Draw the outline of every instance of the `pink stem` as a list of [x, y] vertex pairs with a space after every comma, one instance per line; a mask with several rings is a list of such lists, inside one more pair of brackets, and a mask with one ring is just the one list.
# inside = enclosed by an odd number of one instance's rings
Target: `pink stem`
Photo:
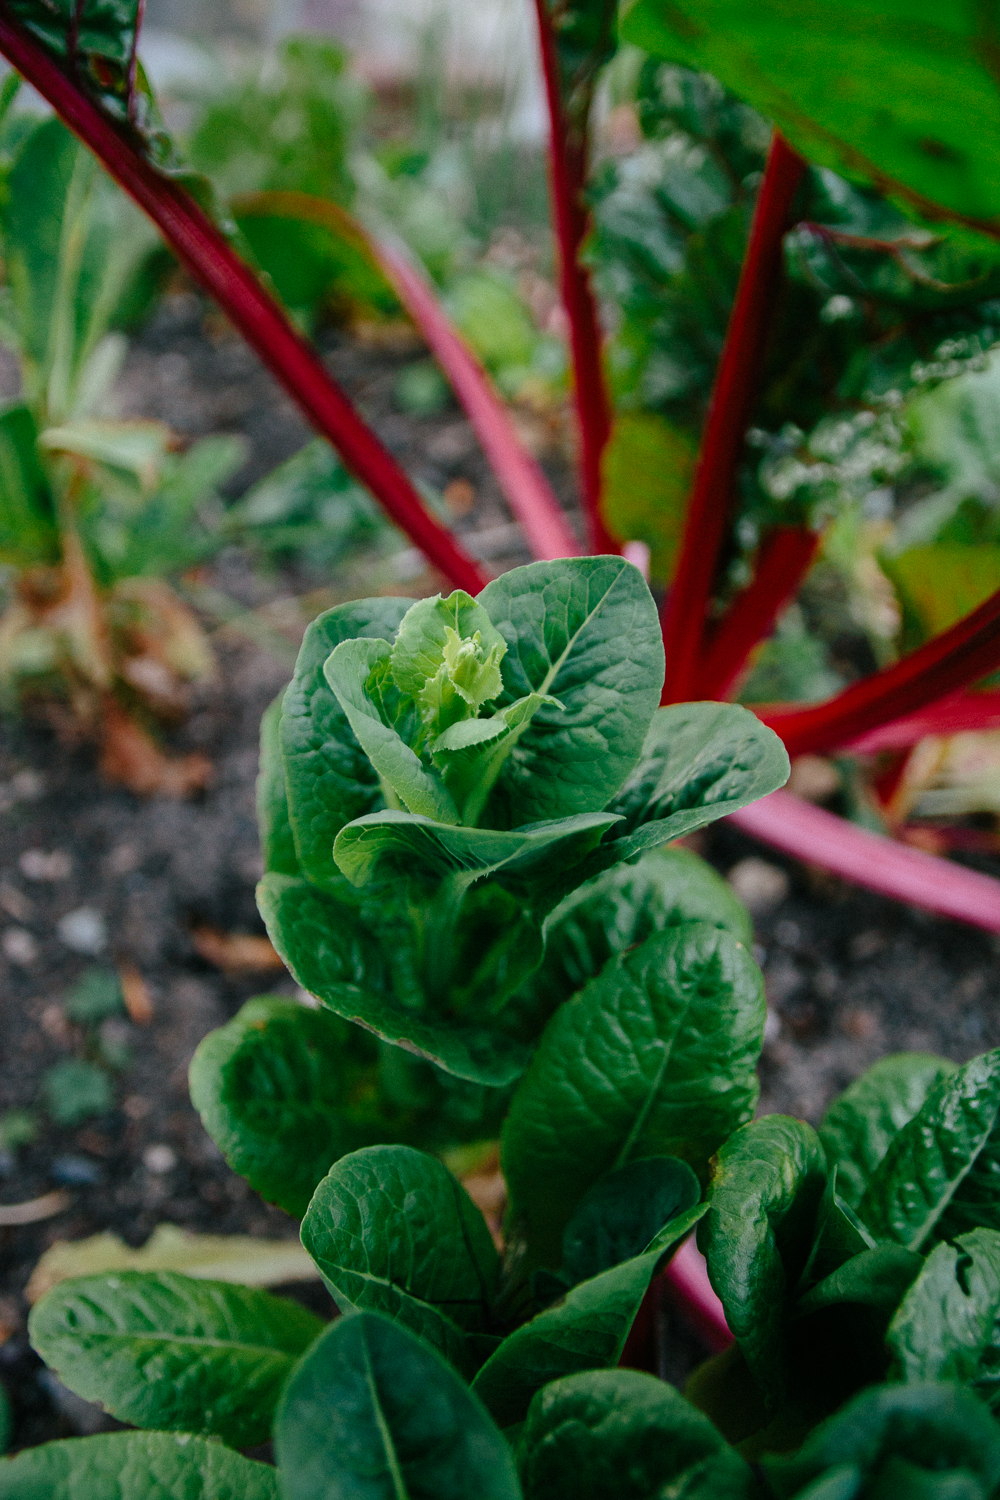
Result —
[[1000, 689], [974, 692], [959, 692], [941, 699], [918, 712], [896, 720], [863, 734], [860, 738], [842, 747], [847, 752], [853, 754], [872, 754], [882, 751], [908, 748], [927, 736], [946, 736], [970, 732], [980, 732], [1000, 728]]
[[730, 816], [729, 820], [748, 834], [805, 862], [821, 866], [846, 880], [889, 897], [994, 932], [1000, 932], [1000, 881], [854, 826], [843, 819], [783, 791], [778, 791]]
[[678, 567], [664, 604], [663, 620], [667, 670], [661, 702], [666, 704], [701, 695], [696, 672], [705, 630], [707, 607], [734, 495], [735, 479], [749, 416], [758, 393], [759, 377], [775, 295], [780, 281], [782, 243], [793, 199], [807, 164], [775, 132], [754, 213], [747, 250], [712, 395], [688, 509]]
[[733, 602], [714, 630], [697, 668], [698, 691], [707, 699], [725, 698], [739, 677], [753, 648], [771, 632], [778, 617], [795, 594], [815, 555], [819, 542], [818, 534], [800, 527], [780, 527], [769, 533], [762, 542], [753, 581]]
[[696, 1329], [713, 1353], [721, 1352], [734, 1341], [726, 1320], [722, 1304], [711, 1285], [705, 1260], [698, 1249], [695, 1237], [691, 1235], [681, 1245], [664, 1272], [665, 1277], [684, 1304], [687, 1313]]
[[447, 317], [429, 283], [403, 248], [383, 240], [372, 244], [383, 269], [450, 382], [473, 427], [515, 518], [520, 524], [535, 558], [550, 559], [580, 555], [582, 550], [539, 464], [525, 449], [510, 416], [481, 365]]
[[23, 77], [34, 86], [130, 196], [147, 213], [179, 260], [220, 306], [314, 426], [333, 444], [350, 470], [368, 488], [390, 516], [452, 584], [476, 594], [488, 578], [425, 507], [414, 486], [375, 434], [366, 426], [310, 345], [296, 333], [283, 311], [181, 185], [159, 172], [147, 161], [129, 133], [113, 124], [24, 30], [0, 9], [0, 50]]
[[973, 683], [1000, 667], [1000, 590], [971, 613], [901, 661], [857, 683], [827, 702], [812, 706], [764, 712], [758, 715], [782, 737], [790, 755], [835, 749], [860, 740], [871, 731], [915, 713]]
[[556, 236], [559, 248], [561, 297], [569, 323], [574, 380], [574, 393], [581, 448], [582, 490], [588, 530], [588, 544], [592, 553], [618, 553], [621, 545], [607, 528], [601, 513], [602, 455], [611, 433], [612, 411], [604, 374], [600, 325], [589, 273], [579, 260], [580, 249], [589, 228], [589, 215], [584, 199], [588, 165], [587, 135], [572, 138], [563, 104], [558, 55], [546, 0], [537, 0], [540, 46], [550, 123], [549, 161]]

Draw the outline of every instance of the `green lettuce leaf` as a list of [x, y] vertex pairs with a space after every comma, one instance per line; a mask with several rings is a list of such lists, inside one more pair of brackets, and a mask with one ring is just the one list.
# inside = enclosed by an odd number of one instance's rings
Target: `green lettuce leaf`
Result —
[[0, 1495], [5, 1500], [153, 1500], [246, 1500], [278, 1500], [277, 1473], [270, 1465], [248, 1459], [219, 1444], [186, 1434], [135, 1431], [51, 1442], [25, 1450], [12, 1458], [0, 1460]]
[[893, 1374], [904, 1382], [949, 1381], [971, 1387], [995, 1412], [1000, 1406], [1000, 1232], [978, 1229], [958, 1237], [954, 1244], [938, 1244], [905, 1295], [889, 1327], [886, 1339], [893, 1356]]

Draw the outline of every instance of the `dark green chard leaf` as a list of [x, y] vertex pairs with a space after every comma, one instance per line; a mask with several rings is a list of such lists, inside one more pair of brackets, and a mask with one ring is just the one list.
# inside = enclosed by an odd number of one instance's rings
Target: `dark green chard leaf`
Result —
[[124, 1271], [67, 1280], [53, 1289], [33, 1309], [28, 1326], [33, 1346], [67, 1387], [88, 1401], [96, 1401], [120, 1420], [142, 1426], [218, 1435], [235, 1447], [250, 1447], [267, 1439], [279, 1392], [294, 1362], [323, 1329], [322, 1321], [299, 1305], [258, 1290], [226, 1283], [198, 1280], [177, 1273]]
[[676, 1155], [705, 1176], [709, 1158], [728, 1134], [751, 1115], [759, 1092], [754, 1069], [761, 1045], [765, 1010], [761, 974], [745, 949], [726, 932], [702, 923], [686, 923], [653, 935], [631, 953], [611, 961], [601, 976], [554, 1014], [514, 1099], [502, 1135], [501, 1154], [510, 1196], [511, 1225], [529, 1243], [531, 1264], [558, 1265], [564, 1228], [581, 1196], [605, 1173], [649, 1155]]
[[543, 962], [519, 992], [518, 1004], [544, 1017], [600, 973], [609, 958], [637, 945], [655, 932], [688, 921], [703, 921], [727, 930], [750, 951], [753, 940], [752, 923], [729, 885], [704, 861], [687, 849], [668, 847], [648, 852], [633, 864], [619, 866], [579, 887], [550, 914], [545, 927], [546, 948]]
[[382, 1312], [424, 1338], [464, 1373], [471, 1374], [489, 1347], [466, 1337], [489, 1333], [500, 1261], [484, 1217], [452, 1174], [436, 1159], [405, 1146], [375, 1146], [341, 1159], [318, 1187], [302, 1226], [302, 1239], [341, 1309]]
[[846, 1203], [839, 1193], [839, 1166], [834, 1166], [827, 1180], [822, 1201], [817, 1212], [813, 1244], [799, 1283], [799, 1292], [822, 1281], [847, 1261], [875, 1248], [875, 1242], [851, 1208]]
[[533, 1395], [550, 1380], [581, 1371], [616, 1365], [651, 1279], [677, 1243], [687, 1236], [706, 1210], [703, 1203], [679, 1213], [660, 1230], [643, 1253], [573, 1287], [560, 1302], [542, 1312], [507, 1337], [474, 1378], [473, 1389], [504, 1428], [522, 1419]]
[[772, 1404], [784, 1398], [787, 1375], [785, 1353], [791, 1294], [799, 1281], [813, 1242], [816, 1217], [826, 1184], [826, 1163], [820, 1140], [811, 1126], [785, 1116], [771, 1114], [738, 1130], [718, 1151], [709, 1193], [709, 1211], [699, 1233], [699, 1245], [706, 1257], [712, 1285], [722, 1301], [728, 1323], [749, 1368]]
[[264, 1500], [278, 1500], [277, 1473], [270, 1465], [248, 1459], [219, 1444], [185, 1434], [150, 1432], [123, 1432], [52, 1442], [23, 1451], [11, 1459], [0, 1459], [0, 1500]]
[[761, 1465], [777, 1500], [906, 1500], [991, 1500], [1000, 1484], [1000, 1428], [976, 1396], [951, 1385], [923, 1384], [903, 1387], [886, 1387], [865, 1392], [814, 1431], [797, 1454], [787, 1458], [765, 1457]]
[[414, 1335], [375, 1313], [362, 1312], [339, 1319], [298, 1365], [286, 1388], [275, 1423], [275, 1448], [284, 1500], [481, 1500], [521, 1500], [510, 1448], [478, 1400], [443, 1359]]
[[701, 1197], [700, 1183], [689, 1166], [673, 1157], [657, 1157], [635, 1160], [600, 1179], [582, 1197], [564, 1231], [562, 1268], [570, 1286], [592, 1277], [642, 1253], [666, 1223], [697, 1205]]
[[350, 725], [324, 675], [324, 664], [337, 645], [351, 638], [391, 640], [412, 601], [388, 598], [365, 600], [339, 606], [318, 617], [306, 631], [293, 678], [284, 696], [280, 734], [287, 784], [288, 811], [299, 861], [307, 877], [320, 885], [337, 888], [343, 880], [333, 860], [333, 842], [341, 828], [351, 820], [377, 809], [383, 801], [377, 775], [350, 729]]
[[954, 1244], [938, 1244], [906, 1294], [888, 1329], [887, 1341], [893, 1356], [895, 1377], [907, 1382], [934, 1380], [951, 1381], [970, 1386], [995, 1411], [1000, 1405], [1000, 1233], [978, 1229], [959, 1237]]
[[903, 0], [846, 0], [834, 10], [801, 0], [772, 0], [752, 6], [737, 0], [670, 0], [632, 0], [622, 21], [622, 37], [643, 49], [712, 73], [770, 119], [812, 160], [878, 186], [885, 193], [935, 217], [938, 204], [964, 222], [982, 220], [994, 225], [1000, 210], [996, 130], [997, 83], [992, 51], [996, 39], [995, 18], [972, 5], [912, 7]]
[[850, 1258], [810, 1290], [797, 1305], [796, 1316], [805, 1316], [841, 1304], [849, 1304], [871, 1308], [889, 1318], [924, 1265], [922, 1257], [891, 1242], [885, 1242]]
[[491, 826], [508, 828], [602, 810], [636, 764], [662, 687], [664, 668], [662, 641], [655, 604], [639, 571], [621, 558], [597, 557], [540, 562], [514, 569], [487, 585], [478, 601], [508, 645], [501, 664], [503, 691], [497, 703], [501, 709], [532, 694], [554, 697], [563, 707], [541, 706], [505, 761], [482, 821]]
[[949, 1060], [921, 1053], [900, 1053], [879, 1060], [852, 1083], [829, 1107], [818, 1129], [830, 1164], [838, 1166], [838, 1191], [846, 1204], [857, 1208], [869, 1181], [885, 1155], [894, 1136], [918, 1113], [935, 1087], [958, 1067]]
[[858, 1215], [877, 1239], [891, 1239], [914, 1251], [981, 1224], [987, 1227], [1000, 1221], [997, 1185], [1000, 1180], [1000, 1142], [994, 1138], [1000, 1107], [1000, 1049], [975, 1058], [939, 1083], [914, 1118], [894, 1137], [858, 1205]]
[[262, 717], [260, 735], [260, 763], [256, 786], [256, 809], [265, 871], [296, 876], [301, 874], [288, 812], [285, 771], [280, 746], [280, 723], [283, 691], [269, 706]]
[[687, 703], [659, 709], [654, 716], [638, 764], [619, 794], [608, 803], [608, 811], [619, 813], [626, 821], [613, 839], [607, 842], [593, 862], [613, 863], [682, 836], [739, 809], [784, 785], [791, 769], [782, 741], [746, 708], [714, 703]]
[[759, 1489], [749, 1466], [722, 1438], [717, 1428], [668, 1383], [633, 1370], [602, 1370], [570, 1376], [547, 1385], [534, 1396], [518, 1445], [518, 1463], [525, 1500], [648, 1500], [652, 1497], [683, 1496], [683, 1500], [753, 1500]]
[[381, 922], [359, 920], [357, 907], [327, 895], [308, 882], [270, 874], [258, 885], [257, 900], [272, 941], [298, 983], [340, 1016], [414, 1052], [463, 1079], [495, 1086], [511, 1083], [524, 1071], [530, 1053], [526, 1045], [493, 1026], [447, 1017], [427, 1010], [415, 969], [406, 967], [412, 958], [413, 933], [404, 923], [390, 924], [392, 900], [386, 895]]
[[36, 424], [30, 410], [26, 406], [14, 405], [0, 412], [0, 563], [18, 568], [55, 563], [60, 555], [53, 497], [38, 455]]
[[232, 1166], [262, 1197], [300, 1218], [316, 1187], [339, 1156], [381, 1140], [397, 1140], [408, 1132], [417, 1111], [393, 1107], [377, 1086], [378, 1046], [374, 1038], [324, 1009], [311, 1009], [290, 999], [262, 996], [247, 1002], [229, 1024], [206, 1035], [196, 1051], [189, 1070], [191, 1097], [205, 1127]]

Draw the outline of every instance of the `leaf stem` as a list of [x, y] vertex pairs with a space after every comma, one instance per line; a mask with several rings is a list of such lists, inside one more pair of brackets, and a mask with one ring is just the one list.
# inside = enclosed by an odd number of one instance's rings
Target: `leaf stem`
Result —
[[699, 690], [697, 667], [706, 621], [706, 611], [733, 500], [736, 474], [743, 447], [745, 430], [758, 390], [758, 378], [780, 275], [782, 243], [792, 203], [806, 165], [775, 131], [756, 205], [744, 263], [710, 402], [701, 449], [688, 509], [677, 571], [664, 604], [663, 621], [667, 666], [662, 703], [683, 701]]
[[378, 437], [366, 425], [311, 347], [294, 329], [282, 309], [181, 184], [158, 171], [144, 157], [136, 135], [112, 122], [0, 5], [0, 50], [101, 162], [107, 171], [149, 216], [181, 263], [215, 300], [317, 430], [333, 444], [352, 473], [367, 487], [393, 520], [452, 584], [476, 594], [488, 579], [445, 528], [427, 510], [417, 490]]
[[536, 0], [541, 56], [550, 124], [549, 166], [554, 226], [558, 243], [561, 299], [569, 322], [575, 401], [579, 432], [581, 480], [590, 551], [597, 554], [618, 553], [621, 545], [608, 529], [600, 512], [602, 454], [611, 434], [612, 410], [604, 374], [599, 316], [588, 270], [580, 263], [580, 249], [589, 228], [589, 215], [584, 197], [589, 155], [586, 130], [570, 132], [562, 95], [557, 48], [546, 0]]

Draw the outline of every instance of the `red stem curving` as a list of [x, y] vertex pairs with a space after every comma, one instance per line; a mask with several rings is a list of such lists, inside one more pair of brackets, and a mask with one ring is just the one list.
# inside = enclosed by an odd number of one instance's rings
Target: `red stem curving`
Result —
[[833, 814], [780, 790], [732, 815], [728, 819], [750, 835], [805, 862], [819, 866], [847, 880], [881, 894], [993, 932], [1000, 932], [1000, 881], [858, 827]]
[[589, 227], [589, 215], [584, 197], [588, 165], [588, 144], [585, 135], [578, 137], [569, 131], [562, 97], [558, 53], [545, 0], [536, 0], [541, 54], [550, 123], [549, 163], [555, 229], [559, 252], [561, 298], [569, 322], [575, 398], [580, 443], [582, 491], [588, 531], [588, 545], [592, 553], [618, 553], [621, 545], [608, 529], [601, 513], [601, 457], [611, 434], [612, 412], [603, 369], [602, 342], [598, 312], [588, 270], [579, 262], [580, 249]]
[[383, 239], [373, 243], [374, 250], [388, 278], [425, 339], [466, 412], [516, 520], [520, 523], [533, 555], [540, 560], [580, 555], [582, 549], [538, 462], [526, 451], [511, 417], [477, 359], [447, 317], [423, 273], [414, 264], [405, 249]]
[[817, 705], [760, 712], [760, 718], [780, 735], [791, 755], [831, 751], [855, 743], [874, 730], [920, 711], [936, 701], [948, 698], [1000, 667], [1000, 590], [971, 613], [901, 661], [857, 683], [830, 700]]
[[869, 731], [843, 747], [850, 754], [864, 754], [907, 749], [928, 736], [948, 736], [964, 733], [1000, 729], [1000, 689], [972, 692], [961, 691], [940, 699], [923, 709]]
[[48, 101], [72, 131], [92, 150], [109, 173], [149, 216], [181, 263], [215, 300], [318, 431], [333, 444], [352, 473], [367, 486], [389, 515], [452, 584], [476, 594], [488, 578], [425, 507], [417, 490], [380, 440], [365, 424], [308, 343], [294, 329], [281, 308], [183, 187], [155, 169], [145, 158], [131, 133], [110, 121], [36, 42], [0, 8], [0, 49], [17, 71]]
[[816, 533], [801, 527], [779, 527], [768, 533], [761, 545], [753, 581], [732, 603], [715, 628], [697, 667], [698, 692], [707, 699], [723, 698], [728, 695], [744, 668], [754, 646], [769, 635], [779, 615], [795, 594], [816, 553], [820, 539]]
[[771, 312], [780, 277], [782, 242], [794, 196], [807, 164], [775, 132], [755, 208], [746, 255], [714, 385], [688, 509], [678, 568], [664, 604], [663, 619], [667, 672], [661, 702], [670, 703], [701, 695], [697, 674], [711, 589], [734, 496], [735, 480], [748, 420], [757, 394], [757, 380], [767, 339]]

